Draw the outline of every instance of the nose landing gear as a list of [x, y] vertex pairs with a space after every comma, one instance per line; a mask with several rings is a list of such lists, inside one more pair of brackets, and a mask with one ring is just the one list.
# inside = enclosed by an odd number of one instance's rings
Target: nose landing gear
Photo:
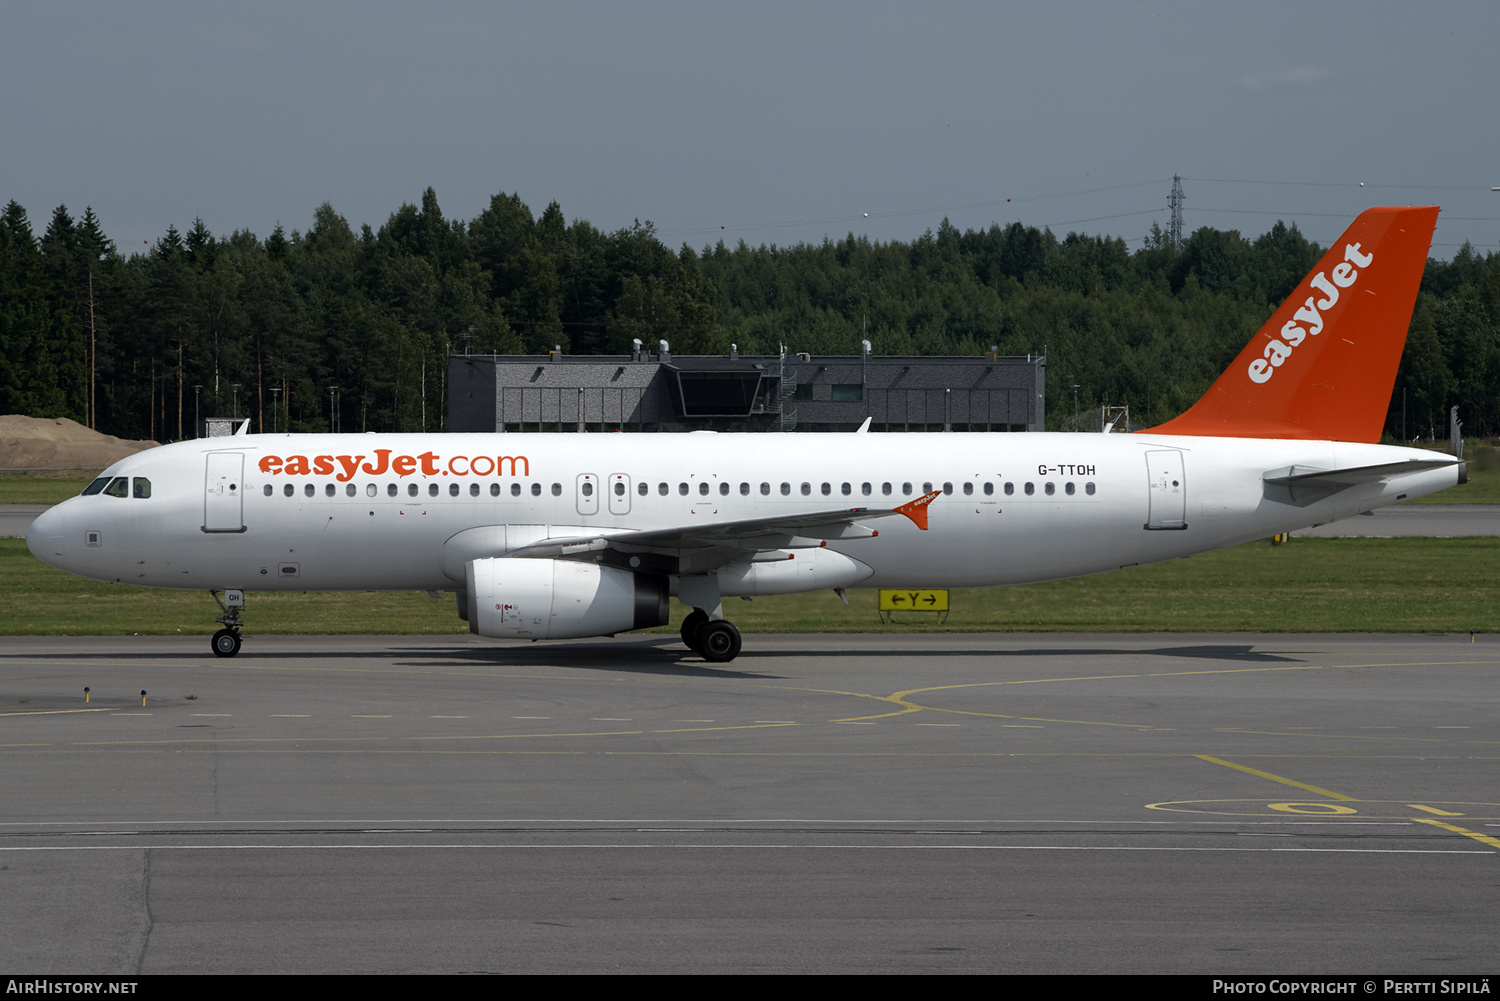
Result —
[[241, 650], [242, 640], [240, 631], [243, 626], [242, 611], [244, 603], [244, 595], [242, 590], [225, 590], [222, 602], [217, 591], [209, 592], [224, 613], [214, 619], [225, 626], [212, 636], [211, 645], [214, 654], [219, 657], [233, 657]]

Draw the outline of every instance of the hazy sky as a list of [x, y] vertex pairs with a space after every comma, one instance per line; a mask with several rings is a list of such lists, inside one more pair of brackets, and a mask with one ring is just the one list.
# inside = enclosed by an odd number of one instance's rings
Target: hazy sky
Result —
[[549, 201], [607, 231], [649, 218], [669, 245], [793, 243], [854, 234], [909, 241], [947, 216], [961, 229], [1018, 221], [1140, 240], [1154, 221], [1165, 227], [1172, 174], [1184, 176], [1187, 231], [1205, 225], [1259, 235], [1280, 217], [1327, 245], [1363, 207], [1380, 204], [1441, 204], [1434, 255], [1448, 257], [1462, 241], [1500, 249], [1500, 60], [1500, 3], [1476, 2], [1044, 3], [321, 3], [4, 2], [0, 24], [0, 199], [21, 202], [39, 234], [60, 202], [78, 215], [90, 204], [126, 253], [200, 217], [214, 233], [304, 229], [325, 200], [353, 224], [378, 226], [431, 185], [448, 218], [472, 219], [496, 192], [516, 192], [538, 216]]

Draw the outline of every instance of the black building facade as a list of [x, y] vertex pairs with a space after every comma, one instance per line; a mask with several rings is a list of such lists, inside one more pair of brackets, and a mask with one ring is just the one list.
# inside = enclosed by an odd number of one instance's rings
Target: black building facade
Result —
[[707, 356], [673, 357], [665, 344], [655, 354], [640, 349], [628, 356], [564, 356], [453, 355], [449, 357], [449, 427], [454, 432], [627, 430], [634, 431], [852, 431], [869, 418], [875, 431], [1039, 431], [1045, 424], [1045, 357], [884, 357], [866, 353], [856, 356]]

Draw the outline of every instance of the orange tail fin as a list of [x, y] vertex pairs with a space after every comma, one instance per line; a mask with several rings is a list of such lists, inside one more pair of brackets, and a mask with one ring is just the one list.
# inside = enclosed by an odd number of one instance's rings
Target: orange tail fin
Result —
[[1362, 213], [1201, 399], [1181, 416], [1149, 430], [1149, 434], [1333, 440], [1372, 442], [1379, 441], [1438, 213], [1438, 207], [1374, 208]]

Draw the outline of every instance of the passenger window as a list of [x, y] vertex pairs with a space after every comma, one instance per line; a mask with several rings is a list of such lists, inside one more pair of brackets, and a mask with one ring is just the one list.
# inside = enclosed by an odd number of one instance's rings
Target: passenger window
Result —
[[413, 497], [417, 497], [419, 488], [415, 482], [408, 484], [408, 496]]
[[751, 491], [750, 484], [747, 482], [741, 482], [739, 491], [742, 496], [748, 496]]
[[687, 496], [689, 492], [689, 485], [685, 482], [680, 482], [678, 490], [680, 496]]
[[1014, 483], [1010, 482], [1006, 482], [1004, 486], [1004, 491], [1005, 495], [1010, 496], [1014, 494]]
[[111, 477], [102, 477], [96, 479], [86, 486], [82, 492], [81, 496], [90, 496], [100, 493], [110, 481]]
[[490, 484], [490, 495], [493, 497], [499, 497], [501, 494], [501, 485], [497, 482]]
[[791, 488], [790, 484], [786, 482], [782, 482], [780, 486], [780, 493], [784, 496], [788, 496], [791, 492]]
[[521, 484], [513, 482], [511, 485], [511, 492], [512, 496], [519, 497], [522, 493], [522, 489]]
[[730, 492], [730, 484], [726, 481], [720, 483], [720, 487], [719, 491], [721, 496], [727, 496]]
[[537, 497], [541, 496], [542, 491], [542, 487], [540, 483], [532, 483], [531, 490], [532, 495]]
[[553, 483], [551, 489], [552, 496], [561, 496], [562, 492], [562, 485], [559, 483]]
[[337, 492], [336, 485], [332, 483], [325, 484], [325, 496], [332, 498], [335, 497]]
[[[125, 477], [115, 477], [104, 490], [105, 494], [113, 497], [124, 498], [128, 496], [129, 480]], [[290, 485], [287, 490], [291, 490]]]
[[669, 493], [669, 484], [662, 482], [658, 486], [658, 492], [660, 496], [667, 496]]
[[316, 490], [315, 485], [311, 483], [307, 483], [304, 487], [304, 495], [310, 498], [315, 496]]
[[[283, 493], [287, 497], [293, 497], [295, 488], [293, 484], [288, 483], [284, 485]], [[353, 488], [351, 483], [350, 489], [351, 493]]]
[[902, 496], [910, 496], [913, 490], [911, 482], [903, 482], [902, 487]]
[[648, 495], [649, 487], [646, 482], [642, 481], [638, 485], [637, 491], [639, 496], [644, 497]]
[[942, 487], [942, 492], [946, 495], [951, 495], [953, 492], [953, 486], [951, 482], [945, 482]]
[[883, 496], [887, 496], [891, 495], [893, 490], [891, 482], [883, 482], [882, 484], [881, 491]]
[[846, 482], [841, 484], [841, 493], [845, 496], [851, 495], [852, 491], [852, 485]]
[[[478, 497], [480, 494], [480, 487], [478, 483], [471, 483], [470, 485], [469, 492], [471, 497]], [[392, 485], [392, 492], [394, 495], [394, 485]]]
[[614, 485], [614, 492], [616, 496], [622, 497], [626, 494], [624, 482], [618, 481]]
[[868, 482], [864, 482], [861, 486], [861, 493], [865, 496], [870, 496], [872, 493], [872, 484]]
[[1034, 483], [1027, 482], [1024, 487], [1025, 494], [1029, 496], [1034, 495], [1035, 491]]
[[346, 496], [353, 498], [356, 494], [356, 486], [352, 483], [348, 483], [346, 486]]
[[1092, 496], [1095, 494], [1095, 485], [1092, 481], [1085, 484], [1085, 491], [1087, 495]]
[[708, 482], [704, 481], [699, 483], [699, 492], [701, 496], [708, 496], [710, 489]]
[[831, 484], [827, 482], [823, 482], [821, 485], [821, 491], [822, 495], [827, 496], [831, 495]]
[[[581, 492], [584, 497], [591, 497], [593, 493], [593, 483], [586, 481], [581, 484]], [[554, 491], [556, 494], [558, 491]]]
[[963, 493], [967, 496], [973, 494], [973, 484], [970, 482], [965, 482], [963, 486]]
[[387, 484], [387, 495], [393, 498], [398, 496], [399, 489], [397, 484], [393, 482]]
[[760, 491], [761, 495], [766, 496], [770, 494], [771, 488], [769, 482], [762, 482], [760, 485]]
[[1075, 495], [1075, 483], [1070, 482], [1065, 485], [1065, 493], [1070, 496]]
[[800, 491], [803, 496], [810, 496], [811, 492], [811, 484], [807, 482], [803, 482], [800, 487]]
[[268, 483], [263, 486], [263, 492], [264, 496], [269, 497], [273, 495], [273, 488], [271, 484]]
[[439, 492], [438, 483], [434, 482], [429, 484], [428, 489], [428, 493], [430, 497], [437, 497]]
[[922, 492], [924, 495], [932, 492], [933, 486], [931, 482], [923, 482]]
[[983, 491], [986, 496], [994, 495], [994, 484], [991, 482], [986, 482], [983, 487]]
[[1046, 495], [1051, 496], [1055, 494], [1055, 485], [1051, 482], [1047, 482], [1045, 485], [1045, 491]]
[[366, 489], [366, 496], [374, 498], [377, 494], [378, 490], [377, 485], [373, 483], [368, 483]]
[[140, 499], [149, 499], [151, 496], [151, 484], [149, 479], [142, 477], [137, 477], [133, 479], [133, 497]]

